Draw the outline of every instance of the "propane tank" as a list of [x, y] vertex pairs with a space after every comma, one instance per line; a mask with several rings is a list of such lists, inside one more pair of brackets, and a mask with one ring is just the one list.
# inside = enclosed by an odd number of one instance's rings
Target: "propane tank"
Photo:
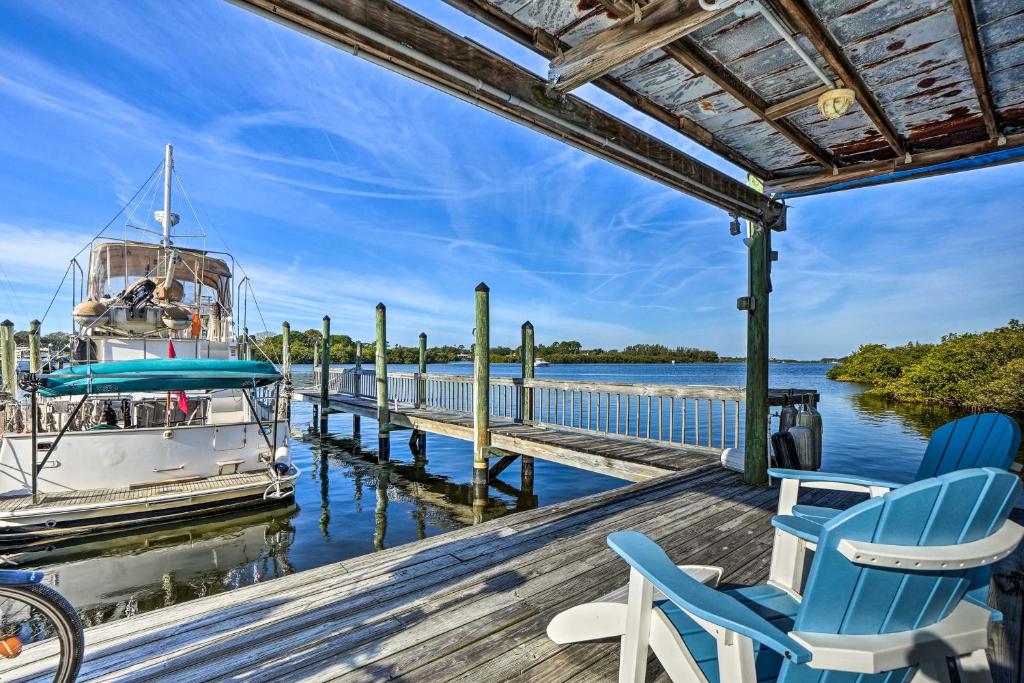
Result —
[[812, 443], [812, 465], [807, 468], [816, 471], [820, 469], [822, 458], [822, 431], [823, 427], [821, 415], [816, 409], [813, 403], [808, 397], [804, 397], [804, 401], [799, 412], [796, 417], [796, 425], [806, 427], [810, 430]]

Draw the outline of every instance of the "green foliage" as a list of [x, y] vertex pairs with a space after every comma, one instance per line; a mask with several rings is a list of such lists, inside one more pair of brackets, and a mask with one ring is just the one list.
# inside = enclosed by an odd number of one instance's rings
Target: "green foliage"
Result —
[[[666, 363], [674, 361], [680, 363], [710, 362], [715, 363], [720, 361], [717, 352], [685, 347], [671, 349], [663, 345], [647, 344], [627, 346], [624, 350], [584, 349], [580, 341], [570, 340], [537, 345], [535, 356], [553, 363]], [[292, 363], [307, 364], [314, 361], [314, 348], [320, 347], [320, 330], [311, 329], [304, 332], [291, 332], [291, 345]], [[471, 347], [446, 345], [427, 348], [427, 363], [446, 363], [473, 358]], [[331, 350], [331, 362], [346, 364], [354, 362], [356, 345], [349, 335], [332, 335]], [[388, 349], [388, 359], [390, 363], [413, 364], [418, 362], [418, 346], [391, 345]], [[259, 347], [273, 362], [281, 362], [282, 335], [268, 335], [255, 340]], [[520, 348], [499, 346], [491, 348], [491, 361], [497, 363], [517, 363], [521, 361]], [[371, 341], [362, 345], [362, 359], [364, 364], [373, 364], [375, 351]], [[257, 350], [255, 357], [263, 357]]]
[[906, 369], [919, 361], [933, 349], [934, 345], [928, 344], [908, 343], [907, 345], [889, 348], [881, 344], [864, 344], [856, 352], [828, 370], [826, 374], [831, 379], [877, 385], [900, 377]]
[[872, 385], [871, 393], [898, 401], [943, 404], [959, 407], [992, 408], [1010, 412], [1024, 412], [1024, 325], [1011, 319], [1007, 325], [988, 332], [946, 335], [937, 346], [915, 344], [891, 348], [876, 344], [866, 345], [829, 371], [828, 376], [837, 380], [863, 382]]

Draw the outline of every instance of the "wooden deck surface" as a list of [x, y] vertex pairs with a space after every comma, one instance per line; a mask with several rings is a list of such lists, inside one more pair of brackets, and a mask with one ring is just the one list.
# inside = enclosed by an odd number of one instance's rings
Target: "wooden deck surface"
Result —
[[[765, 579], [772, 543], [769, 521], [777, 500], [775, 489], [746, 487], [734, 474], [712, 464], [581, 499], [504, 517], [432, 538], [89, 629], [81, 681], [378, 681], [396, 678], [419, 681], [614, 681], [618, 646], [607, 642], [557, 646], [543, 632], [550, 618], [562, 609], [601, 597], [626, 582], [625, 565], [604, 545], [607, 533], [624, 528], [643, 531], [661, 543], [676, 562], [722, 565], [727, 583], [753, 583]], [[1015, 680], [1020, 650], [1020, 574], [1003, 567], [995, 582], [1017, 583], [1016, 608], [997, 635], [994, 669], [999, 681]], [[29, 681], [45, 667], [49, 644], [28, 648], [12, 670], [10, 661], [0, 665], [3, 681]], [[845, 494], [813, 491], [806, 500], [826, 504], [844, 503]], [[653, 681], [663, 677], [656, 664], [652, 664]]]
[[[718, 461], [720, 450], [706, 447], [671, 445], [633, 437], [618, 437], [614, 435], [514, 423], [509, 419], [492, 417], [490, 421], [491, 444], [498, 448], [589, 470], [635, 482], [642, 481]], [[391, 422], [399, 426], [468, 441], [473, 439], [472, 416], [466, 413], [399, 405], [390, 411]], [[376, 402], [369, 399], [336, 394], [329, 396], [332, 410], [375, 419], [377, 414]], [[319, 392], [299, 391], [294, 395], [302, 400], [319, 402]]]

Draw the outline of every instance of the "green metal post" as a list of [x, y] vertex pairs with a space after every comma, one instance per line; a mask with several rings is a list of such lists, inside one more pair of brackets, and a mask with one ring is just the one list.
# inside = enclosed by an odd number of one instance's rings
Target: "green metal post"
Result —
[[37, 374], [41, 372], [40, 343], [40, 332], [41, 322], [38, 320], [33, 320], [30, 322], [29, 333], [30, 364], [30, 373]]
[[329, 405], [330, 356], [331, 333], [330, 330], [330, 316], [324, 315], [322, 320], [321, 359], [320, 413], [320, 429], [321, 433], [326, 433], [328, 427]]
[[473, 474], [474, 496], [474, 519], [481, 522], [487, 497], [488, 475], [487, 448], [490, 444], [489, 431], [489, 369], [490, 361], [489, 338], [489, 287], [482, 281], [475, 290], [474, 386], [473, 390], [474, 408], [474, 453]]
[[386, 316], [386, 306], [382, 303], [378, 303], [376, 307], [376, 357], [375, 376], [377, 396], [378, 448], [379, 458], [386, 461], [389, 457], [390, 445], [390, 415], [388, 401], [387, 361]]
[[745, 451], [744, 481], [750, 484], [767, 484], [768, 448], [768, 373], [769, 339], [769, 277], [771, 242], [771, 230], [761, 224], [753, 224], [753, 232], [750, 236], [749, 253], [749, 296], [746, 301], [747, 325]]

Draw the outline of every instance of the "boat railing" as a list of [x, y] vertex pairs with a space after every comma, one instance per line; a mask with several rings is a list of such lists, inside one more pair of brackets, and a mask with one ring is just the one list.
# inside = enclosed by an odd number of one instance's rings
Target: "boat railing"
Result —
[[[745, 390], [738, 386], [682, 385], [598, 382], [507, 377], [490, 377], [488, 408], [490, 416], [562, 430], [626, 437], [671, 446], [709, 449], [717, 452], [728, 447], [737, 447], [743, 442]], [[463, 413], [473, 413], [473, 375], [393, 371], [388, 373], [388, 403]], [[376, 400], [377, 386], [374, 370], [330, 369], [329, 392]], [[817, 391], [801, 389], [774, 389], [769, 392], [769, 405], [819, 400]]]

